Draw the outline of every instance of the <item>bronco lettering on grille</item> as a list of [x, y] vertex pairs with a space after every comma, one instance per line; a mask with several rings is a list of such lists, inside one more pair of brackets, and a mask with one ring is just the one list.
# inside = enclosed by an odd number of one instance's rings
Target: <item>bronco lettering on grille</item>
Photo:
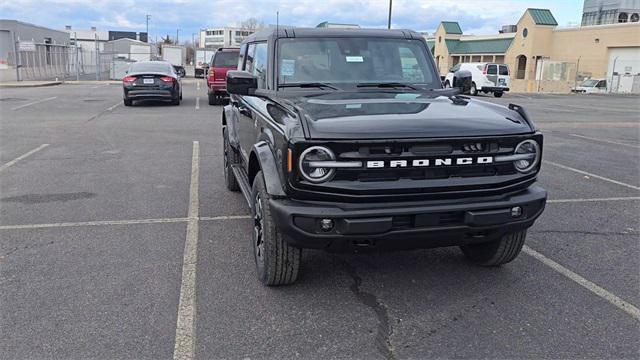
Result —
[[417, 167], [429, 167], [469, 165], [484, 164], [489, 164], [493, 163], [493, 157], [462, 157], [458, 158], [445, 158], [423, 159], [415, 159], [410, 161], [406, 160], [386, 160], [366, 161], [366, 168], [394, 168]]

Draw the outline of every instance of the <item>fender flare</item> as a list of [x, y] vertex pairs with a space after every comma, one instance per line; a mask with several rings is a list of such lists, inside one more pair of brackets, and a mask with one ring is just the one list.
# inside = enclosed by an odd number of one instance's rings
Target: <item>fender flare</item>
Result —
[[238, 149], [240, 148], [240, 144], [238, 136], [238, 120], [233, 109], [232, 105], [225, 105], [223, 111], [222, 124], [223, 128], [226, 127], [229, 138], [229, 143], [233, 148]]
[[[253, 146], [250, 157], [249, 170], [249, 178], [251, 185], [253, 182], [253, 178], [257, 172], [261, 170], [263, 174], [267, 192], [270, 195], [276, 197], [286, 197], [277, 162], [271, 149], [268, 143], [264, 141], [260, 141]], [[252, 161], [257, 161], [257, 164], [253, 164]]]

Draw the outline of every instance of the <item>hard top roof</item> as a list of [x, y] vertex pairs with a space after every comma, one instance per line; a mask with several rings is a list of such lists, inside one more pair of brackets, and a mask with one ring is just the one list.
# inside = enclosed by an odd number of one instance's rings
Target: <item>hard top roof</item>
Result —
[[420, 34], [412, 30], [388, 29], [372, 29], [350, 28], [302, 28], [280, 27], [278, 28], [271, 28], [259, 31], [246, 38], [243, 43], [259, 41], [266, 41], [270, 38], [285, 38], [308, 37], [370, 37], [389, 38], [424, 39]]

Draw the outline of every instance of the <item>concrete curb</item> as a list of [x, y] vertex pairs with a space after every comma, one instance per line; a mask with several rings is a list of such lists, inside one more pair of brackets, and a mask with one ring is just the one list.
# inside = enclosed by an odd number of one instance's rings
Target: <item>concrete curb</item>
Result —
[[54, 86], [62, 84], [62, 81], [52, 81], [48, 82], [18, 82], [4, 83], [0, 83], [0, 88], [22, 88], [39, 87]]

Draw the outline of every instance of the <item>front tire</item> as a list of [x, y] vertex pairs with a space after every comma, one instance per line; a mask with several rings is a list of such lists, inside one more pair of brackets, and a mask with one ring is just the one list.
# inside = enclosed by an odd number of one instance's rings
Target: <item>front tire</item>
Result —
[[223, 168], [226, 186], [228, 190], [233, 191], [239, 191], [240, 189], [238, 182], [232, 170], [231, 165], [239, 162], [239, 156], [231, 146], [230, 146], [226, 127], [223, 131], [223, 153], [224, 164]]
[[449, 81], [447, 79], [444, 84], [444, 87], [448, 89], [449, 88], [451, 88], [451, 85]]
[[521, 251], [526, 238], [526, 230], [503, 235], [500, 239], [484, 243], [460, 246], [461, 249], [465, 256], [472, 262], [482, 266], [493, 267], [508, 263], [515, 259]]
[[495, 97], [499, 98], [503, 96], [503, 92], [494, 92], [494, 97]]
[[301, 257], [301, 249], [289, 245], [283, 238], [273, 219], [269, 203], [269, 195], [266, 190], [262, 173], [261, 171], [256, 174], [252, 189], [252, 213], [254, 222], [253, 243], [253, 249], [258, 278], [264, 284], [269, 286], [290, 284], [294, 282], [298, 275]]
[[470, 95], [477, 96], [478, 94], [478, 92], [475, 82], [472, 82], [472, 84], [470, 90]]

